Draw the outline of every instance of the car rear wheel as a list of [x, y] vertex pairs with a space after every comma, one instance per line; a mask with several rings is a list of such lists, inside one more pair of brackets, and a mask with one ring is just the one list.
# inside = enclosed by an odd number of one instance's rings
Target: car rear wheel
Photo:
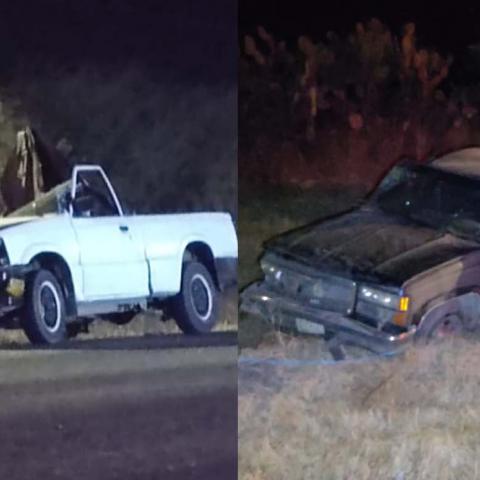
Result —
[[40, 270], [33, 274], [27, 283], [25, 298], [25, 303], [21, 318], [22, 326], [29, 340], [34, 344], [54, 344], [63, 341], [67, 336], [65, 301], [61, 286], [53, 274], [46, 270]]
[[184, 333], [191, 334], [198, 334], [210, 332], [218, 320], [218, 293], [211, 275], [207, 268], [202, 264], [196, 261], [188, 262], [183, 264], [181, 292], [172, 299], [171, 306], [173, 315], [179, 327]]

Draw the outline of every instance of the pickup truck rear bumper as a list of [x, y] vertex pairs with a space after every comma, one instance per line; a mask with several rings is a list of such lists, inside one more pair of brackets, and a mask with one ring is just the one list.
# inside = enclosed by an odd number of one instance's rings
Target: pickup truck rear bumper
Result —
[[325, 332], [335, 334], [340, 342], [357, 345], [378, 353], [387, 354], [399, 353], [413, 338], [416, 331], [415, 326], [405, 332], [395, 335], [371, 327], [354, 319], [335, 312], [321, 310], [301, 304], [290, 298], [284, 296], [259, 282], [251, 285], [242, 292], [240, 300], [240, 311], [259, 316], [274, 324], [277, 328], [306, 334], [323, 336]]

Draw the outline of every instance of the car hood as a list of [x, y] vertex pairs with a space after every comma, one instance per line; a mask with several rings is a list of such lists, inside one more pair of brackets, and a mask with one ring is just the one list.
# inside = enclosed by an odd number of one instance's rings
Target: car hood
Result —
[[267, 249], [299, 261], [305, 265], [322, 270], [355, 278], [394, 283], [399, 285], [416, 274], [440, 264], [480, 248], [479, 244], [470, 240], [465, 240], [448, 233], [424, 226], [404, 218], [394, 217], [372, 208], [364, 208], [335, 217], [329, 220], [302, 228], [277, 237], [267, 243]]

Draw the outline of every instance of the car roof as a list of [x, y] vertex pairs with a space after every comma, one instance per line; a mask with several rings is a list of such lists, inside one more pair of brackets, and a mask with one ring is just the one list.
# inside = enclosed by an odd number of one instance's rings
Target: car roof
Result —
[[480, 179], [480, 147], [470, 147], [448, 153], [436, 159], [429, 163], [430, 167], [451, 173], [476, 179]]

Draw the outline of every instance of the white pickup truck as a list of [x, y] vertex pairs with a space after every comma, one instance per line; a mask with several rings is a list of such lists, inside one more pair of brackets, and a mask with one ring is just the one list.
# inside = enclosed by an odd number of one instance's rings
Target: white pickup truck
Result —
[[125, 323], [138, 311], [149, 308], [167, 309], [184, 332], [195, 334], [210, 331], [218, 319], [218, 292], [236, 280], [237, 240], [231, 216], [226, 213], [199, 213], [144, 215], [125, 215], [110, 182], [101, 167], [83, 165], [74, 167], [71, 180], [60, 185], [36, 200], [0, 220], [0, 315], [5, 321], [18, 318], [29, 340], [36, 344], [52, 344], [62, 341], [96, 315], [118, 323]]

